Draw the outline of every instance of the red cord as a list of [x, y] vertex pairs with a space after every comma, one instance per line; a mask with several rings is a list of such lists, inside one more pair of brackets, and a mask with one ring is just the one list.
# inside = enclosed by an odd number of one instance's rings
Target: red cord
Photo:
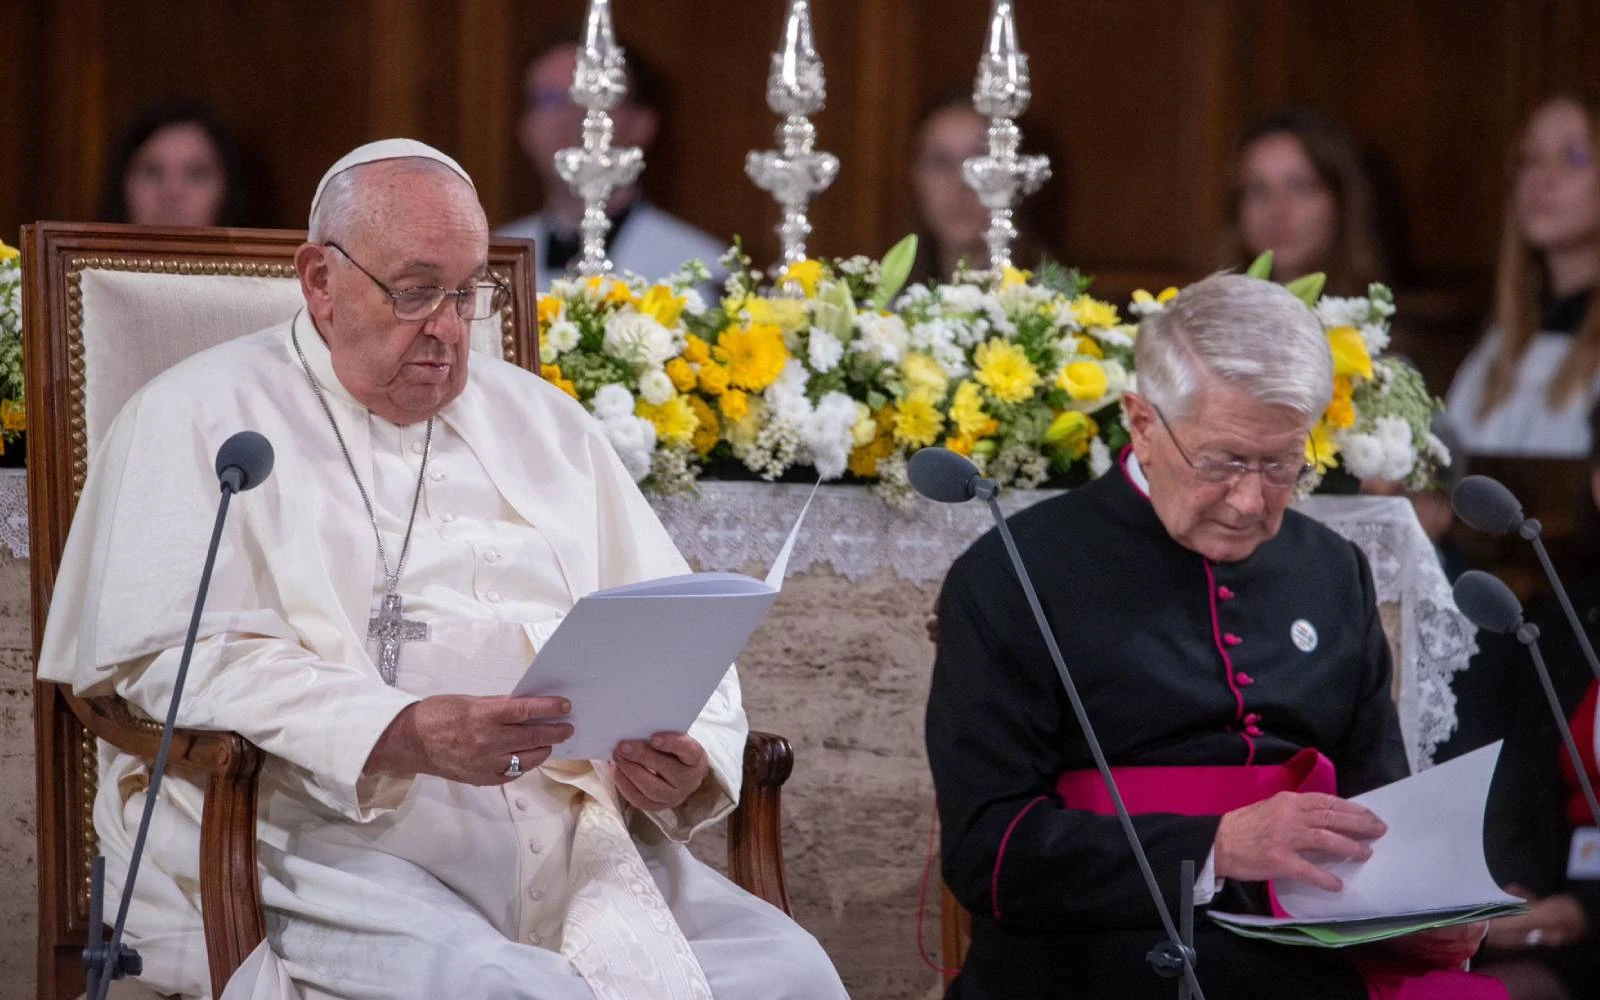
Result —
[[935, 841], [937, 814], [937, 806], [935, 802], [930, 820], [924, 868], [922, 873], [916, 922], [916, 941], [922, 961], [930, 968], [943, 975], [952, 976], [958, 973], [959, 969], [946, 968], [934, 962], [930, 956], [925, 943], [924, 931], [926, 900], [931, 872], [935, 855]]

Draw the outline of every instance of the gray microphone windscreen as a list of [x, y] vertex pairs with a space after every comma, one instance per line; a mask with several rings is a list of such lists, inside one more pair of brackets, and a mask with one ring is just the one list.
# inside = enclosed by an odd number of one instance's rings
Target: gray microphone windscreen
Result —
[[908, 463], [907, 472], [910, 483], [917, 492], [930, 499], [945, 503], [963, 503], [976, 496], [975, 484], [980, 477], [978, 469], [970, 460], [946, 448], [926, 447], [914, 454]]
[[270, 476], [274, 463], [274, 449], [266, 437], [254, 431], [241, 431], [231, 436], [222, 444], [217, 453], [215, 467], [219, 479], [223, 479], [230, 470], [236, 470], [238, 482], [234, 492], [242, 492], [258, 485]]
[[1478, 570], [1469, 570], [1459, 578], [1453, 589], [1453, 595], [1459, 610], [1478, 627], [1492, 633], [1507, 634], [1515, 631], [1523, 621], [1522, 608], [1519, 601], [1506, 584], [1491, 574]]
[[1478, 530], [1493, 534], [1505, 534], [1515, 530], [1523, 524], [1522, 506], [1513, 493], [1500, 482], [1487, 476], [1473, 475], [1464, 478], [1452, 496], [1452, 505], [1455, 512], [1465, 523]]

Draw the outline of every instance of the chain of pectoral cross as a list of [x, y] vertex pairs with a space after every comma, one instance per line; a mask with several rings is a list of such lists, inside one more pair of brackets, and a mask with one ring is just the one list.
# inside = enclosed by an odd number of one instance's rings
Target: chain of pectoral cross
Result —
[[298, 341], [297, 332], [291, 324], [291, 339], [310, 385], [330, 423], [348, 468], [360, 494], [376, 538], [378, 552], [385, 577], [386, 590], [378, 611], [369, 621], [367, 638], [377, 640], [379, 653], [378, 669], [383, 680], [391, 686], [396, 684], [401, 646], [406, 642], [427, 641], [429, 634], [428, 624], [420, 621], [405, 619], [398, 584], [408, 554], [431, 447], [434, 417], [427, 421], [422, 458], [410, 513], [397, 563], [391, 573], [373, 503], [362, 481], [321, 385], [315, 376]]

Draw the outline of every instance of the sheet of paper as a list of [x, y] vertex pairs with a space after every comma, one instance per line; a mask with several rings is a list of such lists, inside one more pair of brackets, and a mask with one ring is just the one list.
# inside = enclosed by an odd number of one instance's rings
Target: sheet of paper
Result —
[[554, 759], [609, 759], [620, 741], [646, 738], [660, 731], [687, 731], [780, 593], [784, 572], [811, 500], [809, 496], [764, 582], [740, 574], [702, 573], [639, 582], [590, 594], [577, 603], [538, 652], [512, 694], [566, 697], [572, 704], [573, 738], [553, 748]]
[[1373, 856], [1365, 862], [1338, 862], [1320, 866], [1343, 880], [1344, 888], [1336, 894], [1288, 879], [1274, 882], [1280, 907], [1300, 920], [1324, 921], [1335, 918], [1384, 918], [1456, 908], [1475, 908], [1497, 904], [1519, 905], [1522, 901], [1501, 891], [1488, 870], [1482, 846], [1486, 800], [1501, 746], [1499, 742], [1352, 799], [1376, 813], [1386, 824], [1389, 832], [1372, 843]]
[[1431, 930], [1471, 923], [1528, 911], [1526, 906], [1497, 905], [1478, 909], [1448, 911], [1430, 916], [1413, 916], [1382, 920], [1339, 921], [1311, 924], [1284, 923], [1275, 919], [1217, 913], [1209, 914], [1211, 919], [1237, 934], [1288, 945], [1327, 948], [1345, 948]]

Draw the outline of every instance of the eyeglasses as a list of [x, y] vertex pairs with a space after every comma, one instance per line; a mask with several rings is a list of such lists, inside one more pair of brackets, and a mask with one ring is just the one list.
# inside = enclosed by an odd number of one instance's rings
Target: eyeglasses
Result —
[[509, 290], [497, 281], [479, 282], [470, 287], [454, 290], [431, 286], [409, 287], [396, 290], [391, 288], [355, 260], [344, 248], [330, 241], [325, 245], [338, 251], [353, 265], [371, 280], [391, 300], [395, 318], [404, 321], [420, 321], [430, 318], [446, 299], [455, 299], [455, 312], [460, 318], [470, 321], [485, 319], [498, 314], [504, 307], [509, 297]]
[[[1248, 474], [1259, 473], [1265, 485], [1282, 490], [1296, 486], [1310, 475], [1315, 466], [1306, 462], [1270, 462], [1254, 464], [1202, 454], [1198, 460], [1192, 459], [1177, 438], [1161, 411], [1152, 404], [1152, 408], [1183, 459], [1190, 467], [1199, 481], [1209, 484], [1235, 484]], [[1316, 453], [1314, 441], [1311, 446], [1314, 458]]]

